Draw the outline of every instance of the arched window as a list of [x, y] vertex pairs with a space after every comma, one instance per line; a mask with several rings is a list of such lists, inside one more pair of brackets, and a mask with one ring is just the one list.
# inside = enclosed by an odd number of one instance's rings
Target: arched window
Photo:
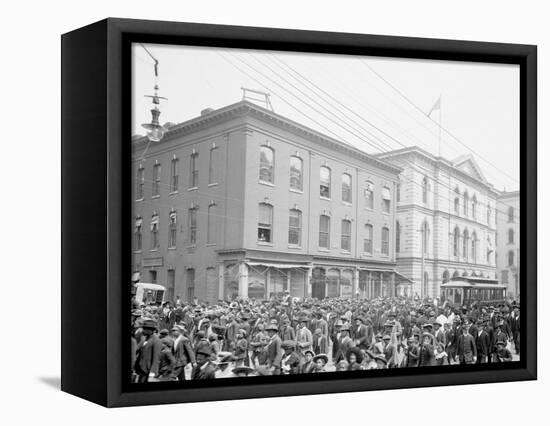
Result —
[[396, 252], [399, 253], [400, 251], [400, 250], [401, 230], [399, 221], [397, 221], [396, 224], [396, 243], [395, 248], [396, 246]]
[[352, 178], [350, 174], [346, 173], [345, 172], [342, 176], [342, 201], [350, 203], [352, 202]]
[[320, 195], [321, 197], [330, 199], [331, 195], [331, 169], [326, 166], [320, 166]]
[[221, 166], [219, 149], [217, 146], [213, 146], [210, 150], [209, 167], [209, 185], [217, 184], [219, 180], [219, 171]]
[[390, 189], [386, 186], [382, 188], [382, 209], [383, 213], [387, 213], [388, 214], [390, 213], [391, 205], [391, 193]]
[[303, 161], [300, 157], [296, 156], [290, 156], [290, 188], [299, 191], [303, 191]]
[[198, 208], [195, 206], [193, 206], [189, 209], [188, 214], [188, 226], [189, 244], [192, 245], [196, 245], [197, 239], [197, 212]]
[[463, 212], [466, 217], [468, 215], [468, 211], [469, 197], [467, 191], [465, 191], [463, 197]]
[[351, 221], [346, 219], [344, 219], [341, 223], [341, 249], [346, 251], [350, 251], [351, 249]]
[[454, 231], [453, 240], [453, 253], [454, 257], [458, 257], [459, 255], [459, 245], [460, 235], [460, 231], [458, 227], [455, 227]]
[[258, 242], [272, 242], [272, 228], [273, 208], [270, 204], [264, 203], [259, 203], [258, 228]]
[[260, 160], [259, 177], [260, 181], [270, 183], [274, 183], [274, 150], [270, 147], [264, 145], [260, 147]]
[[468, 254], [469, 238], [469, 234], [467, 229], [465, 229], [463, 233], [463, 256], [464, 260], [467, 260], [468, 258]]
[[508, 266], [514, 266], [514, 258], [515, 256], [514, 251], [510, 250], [508, 253]]
[[319, 234], [319, 247], [329, 249], [330, 247], [330, 217], [327, 215], [320, 215]]
[[428, 178], [425, 176], [422, 181], [422, 200], [425, 205], [428, 201], [428, 193], [429, 187]]
[[476, 232], [473, 232], [471, 240], [471, 259], [473, 263], [477, 263], [477, 246], [478, 242], [477, 240], [477, 236]]
[[150, 229], [151, 233], [150, 244], [150, 250], [154, 250], [158, 249], [159, 245], [158, 230], [159, 232], [159, 218], [158, 213], [154, 212], [153, 213], [151, 219]]
[[477, 216], [477, 199], [475, 195], [474, 195], [472, 199], [472, 216], [475, 220]]
[[199, 175], [198, 156], [199, 156], [198, 152], [193, 151], [193, 152], [190, 157], [190, 164], [189, 187], [192, 188], [197, 188], [199, 184], [198, 179], [199, 181]]
[[296, 246], [300, 246], [301, 244], [302, 215], [301, 211], [297, 209], [290, 209], [289, 214], [289, 227], [288, 240], [288, 244]]
[[427, 221], [424, 221], [422, 225], [422, 249], [423, 254], [427, 254], [428, 253], [429, 241], [429, 226]]
[[460, 204], [460, 192], [458, 188], [459, 187], [455, 188], [454, 208], [455, 214], [459, 214]]
[[178, 158], [174, 155], [173, 159], [171, 160], [170, 181], [170, 192], [173, 193], [178, 191], [179, 187], [179, 162]]
[[217, 206], [214, 202], [208, 206], [207, 219], [207, 244], [215, 244], [216, 242], [217, 233], [218, 213]]
[[508, 244], [510, 244], [514, 243], [514, 231], [513, 229], [509, 229], [508, 232]]
[[135, 224], [134, 237], [135, 242], [134, 246], [136, 251], [141, 251], [142, 249], [142, 230], [143, 220], [141, 216], [137, 216], [135, 220]]

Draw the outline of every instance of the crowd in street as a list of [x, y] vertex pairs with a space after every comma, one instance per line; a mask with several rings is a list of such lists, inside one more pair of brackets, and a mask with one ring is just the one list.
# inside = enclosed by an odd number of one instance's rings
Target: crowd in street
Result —
[[158, 305], [140, 305], [133, 301], [132, 312], [132, 378], [136, 382], [195, 380], [245, 376], [311, 374], [324, 372], [508, 362], [518, 359], [520, 344], [520, 305], [512, 301], [491, 305], [476, 303], [458, 307], [432, 299], [380, 298], [370, 300], [342, 298], [296, 300], [286, 294], [269, 300], [238, 299], [217, 304], [168, 302]]

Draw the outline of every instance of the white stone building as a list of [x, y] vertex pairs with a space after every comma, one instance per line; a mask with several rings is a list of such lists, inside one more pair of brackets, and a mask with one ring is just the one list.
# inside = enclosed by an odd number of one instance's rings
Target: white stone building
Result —
[[465, 155], [451, 161], [433, 155], [418, 147], [409, 147], [381, 154], [379, 158], [389, 161], [405, 170], [400, 175], [400, 184], [397, 192], [396, 243], [397, 271], [413, 280], [413, 295], [423, 297], [439, 297], [441, 284], [456, 276], [479, 276], [496, 278], [495, 250], [496, 220], [496, 205], [498, 193], [486, 179], [471, 155]]

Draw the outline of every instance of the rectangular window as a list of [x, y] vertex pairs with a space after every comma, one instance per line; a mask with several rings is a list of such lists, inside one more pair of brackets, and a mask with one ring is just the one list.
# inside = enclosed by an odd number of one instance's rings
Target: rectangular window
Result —
[[299, 191], [303, 191], [303, 163], [302, 159], [296, 156], [290, 156], [290, 188]]
[[326, 215], [320, 215], [319, 236], [319, 247], [329, 249], [330, 247], [330, 217]]
[[264, 203], [260, 203], [259, 206], [258, 232], [258, 242], [272, 242], [272, 206], [268, 204]]
[[212, 204], [208, 207], [207, 228], [207, 244], [216, 244], [216, 231], [217, 217], [217, 213], [216, 204]]
[[169, 217], [169, 242], [168, 247], [173, 248], [177, 247], [177, 214], [175, 211], [171, 211]]
[[389, 188], [385, 187], [382, 190], [382, 207], [383, 213], [387, 213], [388, 214], [390, 213], [391, 203], [391, 193]]
[[140, 200], [144, 198], [144, 185], [145, 181], [144, 174], [144, 168], [140, 165], [139, 169], [137, 171], [136, 184], [137, 182], [136, 191], [136, 200]]
[[134, 246], [136, 251], [138, 251], [142, 250], [142, 223], [143, 221], [141, 217], [137, 217], [136, 219], [134, 236], [135, 234], [135, 244]]
[[155, 270], [150, 270], [149, 273], [149, 279], [150, 283], [157, 283], [157, 271]]
[[274, 183], [274, 150], [268, 146], [260, 146], [260, 158], [259, 179], [260, 181], [270, 183]]
[[385, 227], [383, 229], [382, 227], [381, 242], [381, 251], [383, 255], [389, 255], [389, 229]]
[[501, 280], [503, 284], [508, 284], [509, 280], [508, 273], [508, 271], [501, 271]]
[[199, 183], [198, 180], [199, 176], [198, 161], [198, 153], [194, 152], [191, 154], [190, 161], [190, 178], [189, 187], [192, 188], [197, 188]]
[[179, 170], [178, 172], [179, 166], [178, 168], [179, 161], [177, 158], [173, 158], [171, 162], [171, 169], [170, 188], [170, 192], [177, 192], [179, 187]]
[[167, 297], [164, 299], [170, 301], [174, 300], [175, 284], [175, 270], [173, 269], [168, 269], [167, 272]]
[[220, 164], [219, 163], [219, 149], [216, 147], [214, 147], [210, 149], [209, 169], [209, 184], [214, 184], [218, 183], [219, 178], [218, 177], [218, 172]]
[[342, 176], [342, 201], [349, 203], [353, 202], [352, 201], [352, 178], [350, 174], [344, 173]]
[[197, 209], [198, 208], [194, 207], [189, 209], [188, 226], [189, 240], [189, 244], [192, 245], [196, 245], [197, 241]]
[[153, 178], [152, 193], [152, 197], [159, 196], [160, 196], [161, 173], [161, 165], [157, 163], [157, 164], [154, 165], [153, 170]]
[[324, 198], [330, 199], [331, 195], [331, 169], [325, 166], [320, 167], [320, 196]]
[[288, 243], [292, 245], [299, 246], [301, 245], [301, 227], [302, 215], [300, 211], [292, 208], [289, 212], [289, 228]]
[[195, 270], [193, 269], [188, 269], [186, 274], [187, 288], [187, 300], [189, 301], [193, 301], [195, 294]]
[[158, 248], [159, 246], [158, 230], [159, 228], [159, 220], [158, 215], [153, 215], [151, 221], [151, 226], [150, 231], [151, 229], [150, 249], [153, 250]]
[[372, 254], [373, 250], [373, 229], [372, 225], [368, 224], [366, 225], [365, 226], [365, 230], [364, 247], [363, 249], [365, 253]]
[[351, 251], [351, 221], [347, 220], [342, 220], [341, 225], [341, 249], [347, 251]]
[[369, 209], [373, 209], [374, 203], [374, 185], [370, 182], [366, 182], [366, 187], [364, 192], [365, 198], [365, 207]]

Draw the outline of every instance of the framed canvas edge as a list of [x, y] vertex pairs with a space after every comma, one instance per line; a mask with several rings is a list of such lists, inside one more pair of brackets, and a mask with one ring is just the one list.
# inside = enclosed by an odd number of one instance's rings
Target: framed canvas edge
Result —
[[[107, 145], [106, 161], [107, 169], [107, 246], [105, 250], [108, 275], [104, 293], [108, 316], [106, 354], [106, 377], [101, 377], [107, 384], [105, 406], [121, 406], [268, 397], [373, 390], [378, 390], [485, 383], [536, 379], [536, 262], [536, 125], [537, 121], [536, 88], [536, 46], [509, 44], [353, 34], [261, 28], [118, 19], [108, 18], [107, 23]], [[487, 58], [486, 62], [503, 62], [518, 63], [522, 68], [521, 83], [522, 103], [525, 107], [522, 113], [522, 166], [534, 172], [521, 177], [522, 196], [521, 207], [526, 214], [522, 262], [527, 266], [523, 271], [528, 289], [525, 302], [529, 309], [523, 313], [527, 326], [521, 349], [526, 354], [525, 367], [501, 371], [463, 372], [444, 375], [427, 374], [408, 377], [406, 383], [398, 376], [365, 380], [345, 379], [286, 384], [222, 386], [207, 388], [172, 390], [155, 390], [144, 392], [125, 392], [122, 385], [122, 328], [111, 324], [122, 324], [122, 293], [119, 285], [125, 281], [122, 271], [122, 232], [124, 221], [121, 182], [127, 170], [123, 167], [125, 155], [122, 112], [124, 92], [129, 86], [123, 82], [121, 57], [123, 38], [128, 34], [157, 35], [168, 39], [175, 36], [227, 43], [258, 40], [265, 44], [288, 47], [295, 45], [337, 49], [342, 46], [351, 46], [355, 49], [407, 57], [438, 59], [481, 60]]]

